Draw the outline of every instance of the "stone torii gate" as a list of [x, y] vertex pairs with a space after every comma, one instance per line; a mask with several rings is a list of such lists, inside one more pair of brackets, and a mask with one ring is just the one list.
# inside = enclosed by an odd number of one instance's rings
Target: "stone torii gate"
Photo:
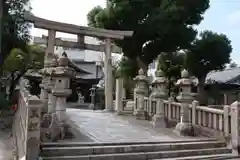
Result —
[[[119, 39], [120, 40], [125, 38], [123, 37], [128, 37], [132, 36], [133, 32], [131, 31], [121, 31], [101, 29], [74, 25], [72, 24], [62, 23], [41, 18], [37, 17], [29, 14], [25, 15], [25, 19], [34, 24], [35, 29], [36, 28], [44, 29], [48, 30], [48, 36], [46, 40], [47, 47], [45, 57], [45, 68], [52, 59], [52, 54], [54, 53], [54, 49], [55, 45], [63, 46], [67, 47], [85, 49], [97, 51], [104, 51], [105, 53], [104, 65], [105, 71], [104, 70], [105, 76], [105, 105], [106, 111], [113, 111], [113, 96], [112, 92], [113, 88], [112, 69], [112, 62], [111, 58], [112, 46], [111, 41], [115, 39]], [[74, 42], [60, 41], [56, 38], [56, 31], [65, 33], [74, 34], [78, 36], [78, 42]], [[85, 44], [84, 40], [84, 36], [87, 36], [105, 39], [105, 46], [101, 45]], [[43, 88], [41, 91], [41, 98], [45, 105], [45, 110], [47, 109], [48, 99], [48, 95], [47, 90]], [[113, 49], [116, 51], [116, 48]]]

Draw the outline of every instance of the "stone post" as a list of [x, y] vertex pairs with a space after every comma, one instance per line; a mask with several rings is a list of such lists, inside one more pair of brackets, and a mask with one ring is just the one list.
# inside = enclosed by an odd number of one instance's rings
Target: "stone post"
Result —
[[197, 123], [196, 124], [197, 120], [197, 114], [196, 116], [197, 111], [196, 113], [197, 110], [196, 110], [199, 105], [199, 102], [195, 100], [192, 102], [192, 124], [194, 127]]
[[45, 68], [46, 69], [45, 67], [42, 71], [41, 69], [42, 81], [40, 85], [41, 90], [40, 97], [41, 101], [43, 102], [43, 106], [42, 113], [44, 114], [48, 112], [48, 89], [47, 84], [48, 86], [48, 81], [47, 76]]
[[138, 73], [138, 76], [134, 79], [136, 82], [136, 87], [135, 91], [137, 95], [138, 99], [137, 97], [137, 101], [138, 107], [136, 113], [136, 118], [139, 119], [145, 119], [146, 117], [145, 118], [144, 103], [144, 97], [146, 93], [146, 90], [148, 90], [147, 82], [148, 82], [147, 78], [144, 73], [143, 69], [140, 69]]
[[164, 120], [164, 104], [163, 100], [167, 97], [167, 89], [166, 91], [167, 86], [167, 82], [163, 75], [163, 74], [162, 70], [158, 70], [156, 73], [156, 77], [152, 84], [153, 84], [154, 89], [153, 96], [156, 100], [156, 114], [154, 115], [152, 120], [154, 128], [155, 127], [166, 127], [166, 124]]
[[136, 89], [137, 87], [135, 83], [135, 87], [133, 91], [133, 99], [134, 103], [133, 114], [135, 117], [137, 110], [138, 106], [137, 99]]
[[232, 140], [231, 141], [233, 153], [235, 155], [239, 155], [240, 143], [240, 102], [237, 101], [233, 103], [230, 108], [231, 108], [231, 136]]
[[67, 97], [72, 93], [70, 89], [69, 90], [70, 84], [70, 80], [74, 75], [74, 70], [68, 67], [69, 58], [63, 56], [59, 58], [59, 66], [54, 70], [53, 75], [55, 77], [56, 81], [55, 86], [52, 92], [55, 97], [56, 95], [56, 113], [59, 123], [60, 121], [60, 126], [61, 126], [65, 127], [66, 123], [66, 105], [67, 107], [66, 101]]
[[181, 73], [181, 77], [183, 77], [177, 81], [176, 86], [179, 86], [181, 90], [177, 98], [181, 103], [180, 118], [181, 118], [179, 123], [176, 126], [176, 131], [181, 135], [193, 136], [193, 130], [192, 125], [188, 122], [190, 122], [189, 111], [189, 103], [191, 103], [193, 99], [191, 92], [191, 86], [193, 82], [192, 81], [189, 77], [189, 75], [188, 71], [184, 69]]
[[43, 104], [43, 110], [41, 110], [45, 113], [48, 112], [48, 81], [47, 72], [47, 68], [51, 67], [51, 63], [54, 52], [55, 42], [56, 31], [52, 30], [49, 30], [48, 33], [47, 46], [45, 54], [44, 64], [44, 68], [41, 72], [42, 76], [42, 83], [40, 84], [41, 90], [40, 99], [42, 100]]
[[30, 160], [37, 159], [37, 158], [39, 154], [40, 136], [40, 132], [41, 114], [41, 110], [43, 106], [43, 104], [40, 99], [35, 96], [33, 96], [29, 98], [27, 103], [27, 117], [26, 126], [28, 126], [26, 133], [27, 137], [26, 144], [27, 148], [26, 149], [27, 153], [26, 156], [26, 160]]
[[124, 91], [123, 84], [123, 79], [120, 77], [116, 79], [116, 100], [115, 102], [117, 114], [119, 114], [119, 115], [123, 113], [123, 89]]
[[91, 103], [90, 104], [89, 108], [91, 109], [95, 109], [96, 101], [96, 97], [95, 99], [96, 93], [96, 87], [92, 87], [90, 90]]
[[[57, 61], [55, 57], [54, 58], [54, 54], [49, 54], [48, 57], [49, 57], [49, 61], [50, 61], [47, 69], [48, 77], [47, 76], [48, 82], [48, 91], [47, 89], [48, 93], [48, 114], [51, 115], [56, 112], [56, 98], [53, 94], [52, 91], [55, 85], [56, 81], [56, 80], [52, 75], [52, 74], [57, 66]], [[50, 60], [51, 58], [51, 62]]]
[[112, 67], [111, 46], [111, 41], [110, 39], [106, 39], [105, 42], [105, 59], [104, 63], [105, 77], [105, 111], [114, 111], [113, 100], [113, 82]]

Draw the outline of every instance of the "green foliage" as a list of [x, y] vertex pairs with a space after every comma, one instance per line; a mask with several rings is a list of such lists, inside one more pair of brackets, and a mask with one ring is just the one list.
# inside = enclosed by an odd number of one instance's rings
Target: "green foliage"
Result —
[[119, 63], [118, 66], [118, 75], [122, 77], [128, 78], [129, 77], [133, 78], [132, 76], [136, 74], [137, 72], [137, 64], [135, 60], [130, 59], [126, 57], [123, 57]]
[[168, 94], [171, 95], [171, 93], [176, 92], [177, 90], [176, 86], [174, 85], [174, 81], [179, 79], [181, 76], [181, 74], [180, 74], [183, 67], [185, 54], [183, 53], [175, 52], [171, 52], [173, 53], [163, 53], [159, 55], [158, 60], [158, 64], [157, 69], [159, 70], [160, 68], [163, 72], [165, 76], [168, 80]]
[[158, 66], [157, 68], [162, 70], [166, 77], [171, 78], [179, 79], [180, 78], [180, 74], [183, 67], [184, 61], [184, 57], [186, 56], [182, 53], [174, 52], [172, 53], [163, 53], [159, 56], [158, 61]]
[[117, 30], [130, 30], [134, 31], [133, 36], [120, 41], [115, 41], [116, 44], [123, 49], [124, 56], [134, 60], [138, 59], [143, 62], [146, 66], [161, 53], [164, 52], [170, 53], [182, 49], [188, 48], [195, 37], [197, 32], [191, 27], [200, 23], [203, 18], [203, 14], [209, 6], [209, 0], [144, 0], [108, 0], [109, 4], [108, 7], [103, 9], [99, 7], [95, 7], [88, 15], [88, 24], [93, 27]]
[[4, 0], [0, 2], [2, 2], [3, 10], [3, 15], [2, 19], [3, 25], [2, 31], [3, 29], [2, 36], [3, 42], [1, 47], [2, 51], [1, 52], [0, 62], [2, 65], [5, 59], [13, 48], [19, 48], [24, 51], [27, 51], [26, 45], [30, 38], [29, 33], [30, 24], [25, 21], [23, 15], [24, 17], [24, 13], [29, 12], [30, 12], [31, 8], [30, 7], [29, 0]]
[[224, 35], [223, 34], [219, 34], [209, 31], [205, 31], [200, 34], [200, 37], [195, 40], [192, 45], [189, 49], [186, 54], [186, 65], [189, 71], [194, 75], [201, 80], [203, 78], [204, 80], [206, 76], [210, 71], [217, 70], [221, 70], [225, 68], [226, 64], [230, 62], [230, 55], [232, 51], [231, 41]]
[[98, 6], [94, 7], [88, 14], [87, 17], [88, 21], [88, 25], [96, 28], [99, 28], [100, 26], [98, 23], [97, 18], [98, 14], [104, 9], [100, 6]]
[[18, 71], [21, 72], [25, 72], [29, 69], [33, 69], [35, 70], [40, 69], [43, 67], [44, 57], [44, 49], [37, 45], [32, 45], [27, 47], [27, 52], [24, 52], [20, 49], [13, 49], [9, 55], [6, 59], [4, 63], [4, 70], [10, 72], [14, 72]]
[[13, 105], [13, 103], [11, 101], [7, 100], [4, 93], [0, 92], [0, 108], [1, 112], [3, 110], [9, 110], [11, 105]]

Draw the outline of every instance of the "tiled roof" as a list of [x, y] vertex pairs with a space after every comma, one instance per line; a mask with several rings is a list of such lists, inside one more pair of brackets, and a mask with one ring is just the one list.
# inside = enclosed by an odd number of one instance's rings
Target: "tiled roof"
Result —
[[236, 83], [232, 81], [235, 80], [239, 75], [240, 77], [240, 68], [238, 67], [236, 68], [228, 69], [221, 71], [211, 72], [207, 75], [206, 80], [207, 83], [210, 79], [211, 80], [221, 83]]

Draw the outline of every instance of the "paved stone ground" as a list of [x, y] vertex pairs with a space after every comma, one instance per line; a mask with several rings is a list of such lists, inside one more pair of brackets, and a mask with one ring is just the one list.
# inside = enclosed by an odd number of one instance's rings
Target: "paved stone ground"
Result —
[[12, 141], [10, 135], [10, 131], [5, 131], [7, 132], [0, 131], [0, 160], [11, 160], [12, 158]]
[[79, 130], [82, 134], [86, 135], [90, 138], [95, 141], [101, 142], [132, 141], [175, 141], [189, 139], [194, 139], [190, 137], [182, 137], [178, 136], [174, 133], [172, 129], [164, 128], [159, 128], [157, 129], [153, 128], [149, 121], [143, 120], [137, 120], [132, 116], [119, 116], [113, 113], [108, 113], [100, 111], [85, 110], [77, 109], [67, 109], [67, 114], [72, 122], [75, 129]]

